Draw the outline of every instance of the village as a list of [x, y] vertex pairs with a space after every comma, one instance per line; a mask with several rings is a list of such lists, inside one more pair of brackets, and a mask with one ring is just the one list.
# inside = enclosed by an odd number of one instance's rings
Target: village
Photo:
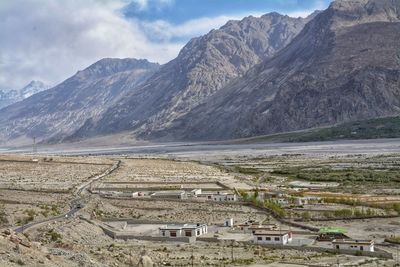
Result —
[[[45, 251], [51, 260], [58, 259], [61, 266], [70, 266], [69, 260], [80, 255], [82, 265], [92, 262], [99, 262], [108, 253], [113, 255], [119, 247], [120, 253], [103, 264], [134, 266], [131, 262], [137, 262], [138, 266], [231, 266], [295, 266], [339, 266], [368, 266], [373, 263], [382, 266], [397, 266], [399, 260], [397, 240], [400, 234], [396, 204], [400, 200], [396, 194], [384, 197], [380, 194], [368, 195], [363, 192], [338, 194], [336, 190], [342, 184], [331, 182], [310, 182], [284, 178], [277, 176], [273, 179], [255, 170], [270, 167], [272, 163], [246, 165], [252, 160], [237, 159], [232, 172], [232, 160], [218, 161], [218, 165], [185, 160], [147, 157], [53, 157], [15, 156], [4, 156], [0, 159], [4, 173], [17, 165], [24, 171], [29, 183], [24, 183], [19, 174], [14, 172], [16, 182], [12, 184], [9, 176], [1, 183], [0, 197], [6, 218], [1, 237], [13, 243], [28, 255], [34, 250], [33, 243], [40, 243], [39, 254]], [[83, 175], [70, 182], [56, 177], [52, 180], [55, 187], [63, 190], [50, 190], [40, 179], [49, 180], [48, 175], [54, 175], [54, 167], [67, 175]], [[214, 251], [221, 251], [217, 256], [209, 257], [208, 249], [215, 246]], [[191, 254], [172, 252], [175, 245], [183, 251], [192, 250]], [[91, 239], [86, 239], [87, 231], [92, 228], [97, 229]], [[21, 251], [10, 258], [3, 257], [0, 250], [1, 259], [14, 261], [15, 257], [21, 257]], [[230, 257], [221, 256], [230, 246], [233, 252]], [[97, 169], [88, 173], [80, 172], [86, 166]], [[36, 172], [40, 180], [26, 174]], [[146, 258], [152, 265], [142, 265]], [[11, 189], [15, 197], [7, 197]], [[393, 165], [393, 155], [387, 162]], [[391, 209], [378, 203], [390, 204]], [[304, 258], [293, 253], [308, 255]], [[57, 195], [59, 205], [53, 201]], [[48, 205], [50, 213], [44, 213]]]

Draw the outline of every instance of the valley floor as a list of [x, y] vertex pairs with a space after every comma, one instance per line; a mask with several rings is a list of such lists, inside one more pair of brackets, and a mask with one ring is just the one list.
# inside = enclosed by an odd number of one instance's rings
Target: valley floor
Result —
[[[226, 144], [162, 144], [107, 148], [41, 147], [38, 153], [32, 154], [27, 150], [7, 151], [0, 155], [0, 266], [191, 266], [229, 266], [331, 266], [339, 262], [345, 266], [395, 266], [398, 257], [400, 230], [398, 222], [400, 211], [400, 139], [349, 141], [319, 143], [230, 145]], [[316, 242], [317, 233], [303, 227], [319, 229], [325, 227], [342, 227], [349, 238], [374, 240], [377, 249], [395, 258], [388, 259], [358, 254], [353, 255], [337, 254], [318, 249], [332, 247], [329, 242]], [[230, 229], [221, 226], [226, 218], [233, 218], [235, 226], [250, 219], [294, 232], [293, 248], [271, 248], [253, 244], [252, 235], [236, 228]], [[159, 236], [158, 227], [171, 223], [208, 223], [209, 233], [194, 243], [112, 238], [106, 230], [129, 236]], [[181, 199], [158, 199], [150, 197], [151, 192], [189, 190], [199, 188], [211, 194], [220, 191], [240, 194], [238, 202], [212, 202], [194, 198]], [[314, 197], [321, 201], [297, 205], [294, 201], [296, 197]], [[280, 205], [270, 204], [278, 198], [284, 199]], [[134, 197], [134, 192], [144, 194]], [[139, 265], [140, 261], [149, 264]]]

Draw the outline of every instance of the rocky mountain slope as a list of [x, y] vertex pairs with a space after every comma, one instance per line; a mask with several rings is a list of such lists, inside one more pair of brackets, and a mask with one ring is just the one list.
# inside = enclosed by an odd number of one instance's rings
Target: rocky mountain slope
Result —
[[230, 21], [218, 30], [213, 30], [204, 36], [192, 39], [180, 52], [177, 58], [166, 64], [143, 85], [107, 111], [99, 121], [88, 120], [80, 130], [69, 138], [73, 139], [102, 134], [113, 133], [127, 130], [140, 129], [145, 132], [150, 132], [162, 129], [169, 126], [173, 121], [183, 116], [212, 96], [232, 80], [241, 76], [257, 63], [267, 59], [288, 44], [314, 15], [306, 19], [300, 18], [292, 18], [275, 13], [270, 13], [259, 18], [247, 17], [240, 21]]
[[127, 59], [102, 59], [53, 88], [39, 93], [19, 102], [0, 110], [0, 123], [1, 127], [0, 136], [0, 140], [22, 139], [27, 138], [38, 137], [38, 140], [52, 141], [53, 140], [62, 141], [63, 137], [72, 134], [78, 129], [88, 120], [95, 120], [109, 107], [116, 103], [123, 97], [141, 84], [159, 68], [158, 64], [148, 62], [147, 60]]
[[27, 85], [19, 90], [14, 90], [6, 91], [0, 90], [0, 109], [7, 106], [22, 100], [31, 96], [39, 92], [49, 89], [51, 87], [40, 81], [32, 81]]
[[121, 60], [105, 59], [98, 62], [52, 89], [32, 96], [20, 102], [0, 110], [0, 141], [35, 136], [44, 141], [59, 142], [128, 131], [138, 138], [165, 140], [214, 140], [246, 137], [311, 128], [358, 120], [400, 115], [400, 25], [400, 0], [337, 0], [332, 3], [326, 11], [314, 13], [308, 19], [292, 18], [274, 13], [266, 14], [260, 18], [248, 17], [240, 21], [230, 21], [224, 26], [201, 37], [192, 39], [181, 51], [176, 59], [162, 66], [147, 62], [129, 59]]
[[355, 120], [400, 115], [400, 0], [340, 0], [332, 3], [328, 9], [315, 17], [292, 42], [272, 58], [263, 62], [252, 69], [242, 78], [234, 80], [200, 106], [194, 109], [165, 129], [158, 131], [142, 131], [140, 136], [148, 138], [185, 139], [189, 140], [237, 138], [310, 128]]

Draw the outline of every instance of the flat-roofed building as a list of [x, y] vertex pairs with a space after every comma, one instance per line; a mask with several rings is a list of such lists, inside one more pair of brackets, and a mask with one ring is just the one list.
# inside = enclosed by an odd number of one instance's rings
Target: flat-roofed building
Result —
[[278, 230], [278, 226], [275, 224], [255, 224], [257, 225], [252, 225], [248, 227], [248, 231], [252, 233], [253, 234], [257, 231], [265, 231]]
[[185, 191], [159, 191], [152, 194], [151, 193], [151, 198], [172, 199], [187, 199], [187, 196]]
[[206, 200], [206, 201], [225, 202], [231, 202], [238, 201], [239, 198], [237, 194], [229, 192], [219, 192], [219, 191], [214, 193], [212, 192], [203, 192], [197, 195], [198, 198], [202, 198]]
[[336, 249], [353, 250], [364, 251], [368, 251], [373, 252], [374, 250], [374, 241], [372, 240], [361, 240], [343, 239], [336, 239], [332, 241], [333, 248]]
[[208, 196], [208, 200], [211, 200], [217, 202], [223, 202], [236, 201], [238, 200], [238, 196], [236, 194], [232, 193], [221, 192], [217, 192], [217, 194], [212, 194]]
[[251, 220], [249, 220], [245, 222], [238, 225], [239, 230], [246, 232], [244, 233], [249, 233], [251, 232], [250, 228], [253, 227], [257, 227], [261, 226], [261, 223], [257, 221]]
[[187, 192], [188, 197], [197, 197], [202, 194], [202, 189], [195, 189], [191, 190], [188, 194]]
[[170, 224], [159, 228], [159, 230], [160, 236], [165, 237], [175, 238], [176, 237], [197, 237], [208, 233], [207, 224]]
[[267, 231], [263, 230], [261, 231], [256, 231], [253, 235], [255, 244], [270, 244], [281, 245], [285, 245], [292, 242], [292, 232], [290, 231], [283, 231], [273, 230]]

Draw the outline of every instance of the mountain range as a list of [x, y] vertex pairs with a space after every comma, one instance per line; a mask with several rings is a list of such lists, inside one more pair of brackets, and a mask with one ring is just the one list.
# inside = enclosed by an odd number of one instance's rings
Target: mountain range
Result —
[[33, 95], [39, 92], [49, 89], [51, 87], [40, 81], [34, 81], [36, 80], [32, 81], [27, 85], [21, 89], [17, 90], [0, 90], [0, 109], [7, 106], [20, 101]]
[[259, 18], [247, 17], [240, 21], [229, 21], [226, 25], [203, 36], [193, 39], [183, 48], [175, 59], [161, 66], [144, 60], [128, 59], [103, 59], [51, 89], [37, 94], [0, 110], [0, 139], [4, 142], [21, 138], [37, 137], [44, 142], [59, 142], [124, 132], [131, 134], [137, 138], [157, 140], [217, 140], [255, 136], [331, 125], [365, 119], [400, 115], [400, 28], [400, 0], [336, 0], [324, 11], [318, 11], [305, 18], [292, 18], [275, 13], [269, 13]]
[[30, 139], [36, 136], [38, 140], [46, 140], [47, 142], [62, 141], [67, 136], [71, 135], [78, 129], [88, 120], [94, 120], [99, 116], [110, 106], [114, 105], [134, 88], [142, 83], [155, 71], [160, 67], [155, 63], [151, 63], [146, 60], [128, 59], [114, 59], [106, 58], [95, 63], [82, 71], [78, 71], [75, 75], [53, 88], [36, 94], [22, 101], [4, 108], [0, 112], [0, 125], [2, 125], [2, 130], [0, 130], [0, 139], [6, 140], [15, 139], [21, 139], [22, 143], [26, 138]]

